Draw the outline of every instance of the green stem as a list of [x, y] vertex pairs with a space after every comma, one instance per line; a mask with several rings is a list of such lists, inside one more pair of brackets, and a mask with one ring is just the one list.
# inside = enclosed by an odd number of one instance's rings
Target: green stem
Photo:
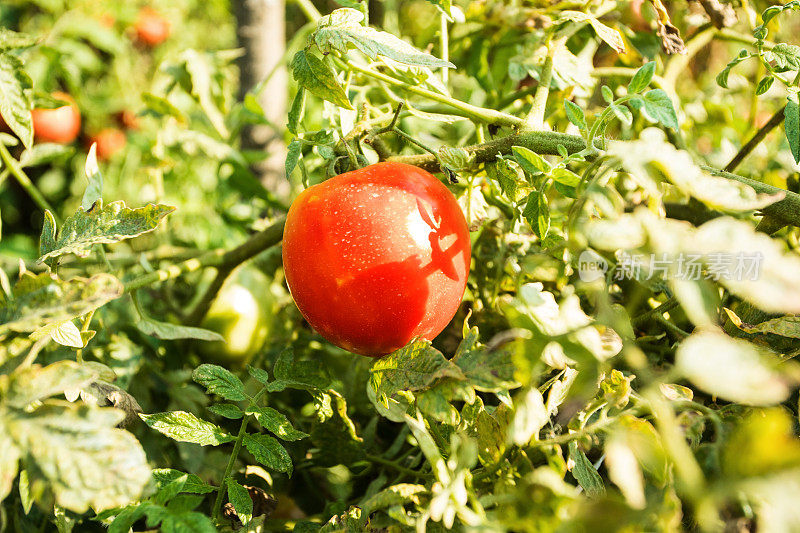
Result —
[[310, 0], [294, 0], [295, 2], [304, 14], [310, 21], [315, 22], [323, 16]]
[[[247, 434], [246, 429], [252, 415], [246, 414], [243, 418], [235, 441], [234, 446], [219, 486], [214, 504], [212, 510], [212, 517], [215, 522], [219, 521], [221, 508], [225, 493], [227, 492], [227, 482], [232, 472], [241, 449], [242, 443], [245, 435]], [[247, 411], [254, 406], [263, 394], [268, 390], [265, 386], [250, 400]]]
[[553, 56], [556, 45], [548, 41], [546, 44], [547, 48], [547, 54], [543, 65], [541, 71], [537, 88], [534, 95], [534, 99], [532, 107], [525, 121], [525, 129], [532, 131], [538, 131], [543, 129], [546, 108], [553, 71]]
[[[440, 15], [440, 47], [441, 57], [443, 61], [449, 61], [449, 31], [447, 17], [443, 12]], [[449, 72], [449, 67], [443, 67], [441, 72], [442, 80], [445, 86], [448, 84]]]
[[53, 215], [57, 224], [61, 224], [57, 213], [38, 189], [31, 181], [18, 164], [13, 158], [5, 145], [0, 142], [0, 157], [9, 171], [17, 180], [20, 185], [30, 196], [41, 209], [50, 211]]
[[492, 109], [483, 108], [469, 104], [448, 96], [406, 82], [357, 64], [347, 59], [339, 60], [345, 67], [411, 93], [446, 105], [460, 112], [466, 117], [478, 122], [494, 124], [502, 126], [519, 127], [523, 126], [525, 122], [520, 118]]
[[418, 472], [398, 464], [394, 461], [386, 459], [377, 455], [367, 454], [366, 458], [370, 461], [386, 466], [400, 473], [420, 478], [427, 478], [431, 477], [431, 474]]
[[640, 327], [656, 317], [661, 316], [665, 313], [673, 309], [679, 305], [677, 298], [671, 297], [663, 303], [649, 311], [632, 319], [632, 325], [635, 327]]
[[176, 278], [189, 272], [193, 272], [206, 267], [233, 268], [263, 251], [278, 244], [282, 239], [285, 220], [280, 219], [264, 230], [254, 235], [243, 244], [229, 251], [219, 250], [212, 251], [197, 258], [190, 259], [163, 269], [160, 269], [133, 279], [124, 283], [125, 292], [133, 291], [151, 284]]
[[725, 167], [724, 170], [728, 172], [734, 172], [742, 162], [769, 133], [783, 121], [784, 117], [785, 106], [774, 113], [767, 123], [760, 128], [737, 153]]

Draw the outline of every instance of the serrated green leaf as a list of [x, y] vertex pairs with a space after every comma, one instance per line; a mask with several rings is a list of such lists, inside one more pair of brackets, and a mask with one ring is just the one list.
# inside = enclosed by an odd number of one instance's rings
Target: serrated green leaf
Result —
[[786, 136], [791, 152], [796, 163], [800, 163], [800, 97], [798, 97], [798, 93], [794, 92], [789, 95], [787, 103], [784, 112], [785, 124], [784, 122]]
[[569, 442], [569, 458], [573, 465], [571, 469], [572, 474], [590, 498], [596, 498], [605, 494], [605, 489], [602, 478], [583, 452], [579, 449], [576, 441]]
[[759, 96], [764, 94], [770, 89], [774, 82], [775, 78], [771, 76], [766, 76], [761, 79], [757, 85], [756, 90], [756, 95]]
[[206, 494], [214, 491], [214, 487], [205, 482], [194, 474], [187, 474], [178, 470], [167, 468], [162, 469], [155, 469], [152, 473], [154, 479], [159, 486], [163, 486], [183, 476], [187, 476], [186, 480], [182, 488], [182, 492], [202, 494]]
[[157, 204], [149, 204], [145, 207], [130, 209], [121, 201], [116, 201], [100, 208], [96, 207], [89, 212], [79, 211], [67, 219], [60, 230], [53, 249], [41, 256], [38, 261], [42, 262], [49, 258], [71, 253], [80, 256], [86, 256], [95, 244], [108, 244], [135, 237], [154, 230], [163, 217], [175, 210], [174, 207]]
[[654, 77], [656, 65], [655, 61], [650, 61], [637, 70], [628, 85], [628, 94], [638, 94], [648, 87]]
[[285, 164], [285, 174], [287, 178], [290, 177], [298, 163], [302, 152], [302, 145], [300, 141], [294, 138], [289, 144], [287, 148], [287, 152]]
[[21, 60], [15, 56], [7, 53], [0, 53], [0, 115], [11, 130], [22, 142], [27, 149], [33, 145], [33, 133], [31, 115], [31, 103], [27, 94], [32, 88], [32, 82], [23, 69]]
[[550, 175], [553, 179], [555, 181], [569, 187], [576, 187], [582, 180], [581, 176], [563, 167], [558, 167], [553, 170]]
[[30, 47], [36, 44], [37, 39], [34, 36], [18, 32], [5, 28], [0, 28], [0, 52], [6, 52], [12, 50], [16, 50]]
[[254, 415], [260, 425], [275, 435], [283, 440], [290, 441], [294, 441], [302, 439], [308, 436], [306, 433], [296, 430], [289, 421], [286, 416], [272, 408], [256, 406], [252, 408], [246, 413]]
[[541, 239], [545, 239], [549, 232], [550, 226], [550, 214], [548, 204], [545, 196], [539, 192], [535, 191], [529, 195], [522, 215], [526, 219], [536, 235]]
[[33, 411], [15, 411], [6, 415], [11, 438], [19, 449], [23, 451], [22, 459], [27, 469], [31, 486], [44, 482], [54, 493], [57, 504], [76, 513], [84, 513], [90, 507], [97, 511], [126, 505], [140, 497], [143, 489], [151, 477], [144, 452], [136, 439], [128, 432], [114, 427], [125, 417], [118, 409], [93, 407], [83, 404], [61, 404], [45, 405]]
[[211, 405], [208, 409], [213, 413], [219, 416], [230, 419], [239, 419], [244, 416], [244, 412], [240, 408], [234, 404], [226, 403], [218, 404]]
[[181, 110], [176, 107], [165, 98], [163, 98], [148, 92], [144, 92], [141, 96], [143, 102], [148, 109], [159, 115], [173, 117], [181, 123], [186, 123], [186, 118]]
[[515, 200], [518, 183], [518, 177], [516, 168], [512, 166], [510, 162], [503, 157], [499, 157], [496, 162], [495, 169], [497, 179], [504, 194], [512, 201]]
[[287, 473], [291, 476], [292, 470], [292, 463], [291, 458], [283, 446], [274, 438], [270, 436], [261, 434], [247, 434], [242, 441], [245, 447], [256, 459], [260, 463], [270, 469], [275, 471]]
[[583, 131], [587, 130], [588, 128], [586, 121], [585, 114], [582, 108], [570, 100], [564, 100], [564, 104], [566, 115], [569, 121]]
[[295, 54], [291, 64], [294, 79], [304, 88], [316, 96], [343, 108], [352, 110], [353, 108], [344, 89], [339, 82], [336, 74], [327, 63], [314, 55], [302, 50]]
[[247, 368], [249, 375], [261, 383], [265, 385], [269, 384], [269, 373], [265, 370], [248, 365]]
[[507, 351], [499, 348], [490, 350], [478, 342], [478, 329], [474, 327], [467, 330], [452, 360], [461, 370], [466, 377], [469, 384], [478, 390], [486, 392], [494, 392], [505, 389], [513, 388], [518, 385], [514, 379], [515, 367], [512, 360], [511, 354]]
[[322, 365], [319, 361], [302, 360], [298, 361], [294, 359], [294, 353], [290, 350], [284, 350], [279, 356], [273, 368], [274, 381], [268, 385], [268, 390], [272, 392], [284, 390], [286, 388], [292, 388], [311, 391], [327, 389], [330, 382], [330, 378]]
[[146, 424], [157, 431], [176, 441], [198, 444], [202, 446], [214, 446], [233, 441], [234, 437], [212, 423], [200, 419], [190, 413], [182, 411], [160, 413], [139, 415]]
[[319, 19], [317, 29], [313, 36], [315, 44], [324, 52], [335, 50], [345, 54], [351, 45], [373, 60], [380, 55], [404, 64], [434, 68], [456, 68], [453, 64], [448, 61], [442, 60], [421, 51], [404, 41], [391, 34], [377, 30], [361, 24], [364, 17], [364, 13], [348, 8], [340, 8]]
[[552, 165], [540, 155], [527, 148], [519, 146], [512, 146], [512, 152], [516, 161], [522, 168], [525, 172], [531, 175], [535, 175], [538, 173], [548, 174], [552, 169]]
[[136, 327], [142, 332], [152, 337], [164, 340], [189, 339], [196, 339], [206, 341], [224, 341], [224, 338], [218, 333], [205, 329], [196, 327], [184, 326], [147, 319], [143, 319], [136, 323]]
[[672, 102], [666, 92], [661, 89], [653, 89], [644, 94], [643, 99], [645, 112], [652, 118], [667, 127], [674, 129], [679, 127], [676, 113], [674, 108]]
[[244, 526], [248, 525], [253, 516], [253, 502], [247, 489], [231, 478], [227, 478], [227, 492], [229, 501], [232, 505], [236, 514]]
[[209, 394], [216, 394], [230, 401], [244, 401], [247, 397], [243, 384], [239, 378], [221, 366], [212, 364], [202, 364], [193, 371], [192, 375], [192, 379], [196, 382], [204, 386]]
[[55, 247], [56, 231], [56, 224], [54, 216], [47, 208], [44, 212], [44, 217], [42, 229], [40, 237], [39, 251], [39, 255], [42, 256]]
[[292, 133], [296, 135], [297, 134], [298, 126], [302, 120], [305, 110], [306, 95], [304, 87], [300, 87], [292, 102], [292, 104], [288, 114], [288, 118], [287, 129]]
[[89, 279], [79, 278], [63, 281], [53, 274], [46, 272], [36, 275], [26, 271], [13, 288], [14, 299], [0, 304], [0, 333], [10, 330], [21, 331], [34, 331], [44, 324], [62, 322], [85, 314], [122, 295], [123, 287], [119, 280], [109, 274], [99, 274]]

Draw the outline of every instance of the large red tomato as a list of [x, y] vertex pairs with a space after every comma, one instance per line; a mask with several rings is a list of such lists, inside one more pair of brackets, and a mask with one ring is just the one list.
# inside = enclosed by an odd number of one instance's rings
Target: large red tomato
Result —
[[359, 354], [377, 357], [401, 348], [417, 335], [431, 340], [442, 331], [457, 311], [464, 293], [470, 264], [470, 238], [464, 215], [451, 192], [428, 172], [411, 165], [383, 162], [337, 176], [303, 191], [292, 204], [287, 217], [283, 241], [283, 262], [288, 286], [300, 311], [316, 331], [336, 345]]
[[72, 97], [62, 92], [55, 92], [51, 95], [56, 99], [69, 102], [66, 106], [50, 109], [34, 109], [31, 113], [33, 128], [36, 139], [42, 142], [48, 142], [66, 144], [73, 142], [79, 134], [81, 125], [81, 117], [80, 112]]

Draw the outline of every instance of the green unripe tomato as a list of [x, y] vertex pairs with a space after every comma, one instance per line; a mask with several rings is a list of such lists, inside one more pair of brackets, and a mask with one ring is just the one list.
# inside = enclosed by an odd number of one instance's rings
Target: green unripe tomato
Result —
[[240, 268], [230, 276], [221, 289], [202, 322], [201, 327], [219, 333], [226, 341], [204, 342], [199, 347], [200, 354], [209, 360], [225, 364], [246, 365], [264, 345], [270, 329], [274, 301], [270, 292], [270, 280], [259, 270], [252, 268]]

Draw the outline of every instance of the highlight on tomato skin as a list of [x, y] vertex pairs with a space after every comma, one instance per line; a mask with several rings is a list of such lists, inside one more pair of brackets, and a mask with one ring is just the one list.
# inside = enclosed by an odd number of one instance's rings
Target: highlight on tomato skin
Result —
[[68, 144], [72, 142], [78, 137], [81, 126], [81, 116], [79, 108], [71, 96], [62, 92], [55, 92], [51, 95], [59, 100], [68, 102], [68, 105], [50, 109], [34, 109], [30, 112], [35, 138], [41, 142]]
[[399, 163], [383, 162], [337, 176], [303, 191], [289, 208], [283, 240], [283, 261], [287, 284], [300, 311], [314, 329], [333, 344], [357, 354], [378, 357], [399, 349], [418, 336], [432, 340], [445, 328], [457, 311], [465, 290], [471, 255], [469, 232], [463, 212], [451, 192], [431, 174], [417, 167]]

